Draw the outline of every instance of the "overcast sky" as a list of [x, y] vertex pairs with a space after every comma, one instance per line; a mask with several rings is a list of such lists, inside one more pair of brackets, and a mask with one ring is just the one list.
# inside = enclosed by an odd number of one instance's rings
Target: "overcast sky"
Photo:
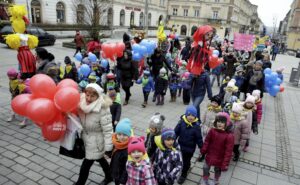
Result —
[[277, 23], [276, 27], [280, 26], [279, 25], [279, 22], [284, 19], [285, 15], [287, 14], [290, 9], [290, 5], [292, 4], [293, 0], [250, 0], [251, 3], [257, 5], [258, 5], [258, 12], [259, 16], [265, 25], [273, 27], [273, 17], [277, 17]]

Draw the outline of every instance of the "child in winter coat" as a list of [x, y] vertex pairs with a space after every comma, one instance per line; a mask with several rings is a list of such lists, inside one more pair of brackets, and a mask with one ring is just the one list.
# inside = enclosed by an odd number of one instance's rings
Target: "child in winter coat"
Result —
[[155, 93], [157, 101], [156, 105], [163, 105], [164, 103], [164, 97], [166, 94], [166, 93], [168, 86], [168, 77], [166, 73], [167, 73], [165, 68], [161, 68], [159, 74], [155, 83]]
[[155, 139], [156, 144], [158, 147], [155, 153], [155, 159], [153, 165], [155, 177], [157, 180], [159, 185], [173, 185], [179, 176], [182, 169], [183, 161], [182, 163], [182, 158], [179, 145], [175, 142], [176, 137], [175, 133], [173, 129], [163, 129], [161, 136], [156, 136]]
[[110, 107], [110, 111], [112, 115], [112, 120], [113, 130], [115, 131], [117, 125], [120, 119], [122, 111], [121, 102], [121, 100], [120, 93], [116, 92], [116, 90], [110, 87], [108, 91], [108, 94], [111, 99], [113, 103], [112, 104]]
[[234, 138], [233, 134], [227, 131], [227, 127], [229, 127], [231, 123], [230, 122], [230, 118], [228, 114], [224, 112], [217, 113], [214, 123], [214, 127], [209, 132], [201, 149], [201, 154], [206, 155], [203, 167], [203, 180], [205, 185], [209, 185], [210, 184], [208, 180], [210, 173], [209, 173], [211, 166], [214, 166], [214, 170], [215, 176], [214, 181], [215, 181], [214, 185], [219, 185], [219, 179], [221, 175], [221, 171], [227, 171], [232, 155], [233, 148], [234, 144]]
[[226, 88], [225, 89], [225, 93], [223, 99], [223, 108], [225, 104], [226, 106], [226, 103], [229, 103], [232, 96], [233, 96], [234, 94], [235, 96], [238, 91], [238, 87], [236, 86], [235, 85], [236, 81], [233, 79], [229, 81]]
[[112, 142], [114, 146], [113, 153], [112, 151], [112, 156], [110, 165], [110, 169], [113, 180], [115, 183], [115, 185], [126, 184], [127, 180], [126, 163], [127, 163], [128, 155], [127, 151], [129, 138], [131, 135], [131, 121], [127, 118], [125, 118], [120, 121], [116, 127], [116, 131], [112, 136]]
[[145, 142], [145, 146], [147, 149], [147, 153], [151, 161], [153, 161], [154, 157], [154, 153], [155, 153], [157, 147], [154, 139], [155, 137], [160, 135], [163, 127], [164, 119], [165, 121], [165, 116], [160, 114], [161, 113], [156, 113], [150, 118], [149, 127], [146, 132], [147, 132], [147, 137]]
[[179, 81], [177, 73], [174, 71], [172, 71], [170, 77], [169, 82], [169, 86], [171, 98], [170, 102], [176, 102], [176, 100], [178, 85]]
[[142, 84], [144, 99], [144, 103], [142, 105], [143, 109], [144, 108], [147, 106], [149, 94], [150, 94], [151, 90], [154, 91], [154, 83], [153, 79], [150, 75], [150, 71], [146, 70], [144, 70], [143, 75], [143, 77], [139, 78], [136, 83], [138, 84]]
[[193, 106], [191, 105], [187, 107], [185, 114], [181, 116], [179, 123], [178, 123], [175, 128], [176, 140], [178, 137], [178, 142], [180, 146], [182, 154], [183, 162], [183, 167], [181, 176], [178, 181], [178, 184], [183, 184], [186, 179], [188, 170], [189, 170], [191, 163], [191, 159], [195, 151], [197, 145], [200, 149], [201, 148], [203, 143], [202, 138], [201, 129], [200, 125], [199, 120], [197, 117], [197, 109]]
[[239, 68], [238, 66], [236, 70], [236, 74], [233, 78], [236, 82], [235, 84], [237, 87], [238, 88], [237, 97], [240, 97], [240, 92], [241, 94], [242, 89], [244, 86], [245, 81], [244, 72], [243, 68], [240, 65]]
[[[18, 78], [18, 72], [14, 69], [12, 68], [7, 71], [7, 75], [9, 79], [9, 88], [11, 95], [11, 100], [20, 94], [25, 93], [26, 85], [19, 79]], [[14, 120], [15, 118], [15, 114], [13, 111], [10, 116], [7, 120], [7, 122], [10, 122]], [[26, 123], [27, 119], [25, 117], [22, 122], [19, 124], [20, 128], [22, 128], [26, 127]]]
[[243, 111], [243, 103], [233, 103], [232, 107], [232, 111], [230, 114], [230, 118], [234, 127], [234, 146], [233, 153], [234, 151], [234, 156], [233, 160], [236, 161], [238, 161], [240, 154], [239, 147], [244, 148], [249, 137], [250, 128], [248, 123], [245, 117], [242, 115]]
[[261, 122], [263, 111], [262, 99], [260, 98], [260, 94], [261, 94], [260, 90], [254, 90], [252, 93], [252, 94], [255, 98], [256, 111], [257, 115], [257, 124], [260, 124]]
[[74, 63], [73, 64], [69, 56], [66, 56], [64, 60], [65, 65], [66, 65], [64, 69], [63, 68], [61, 65], [60, 70], [60, 78], [63, 79], [71, 79], [75, 81], [76, 82], [78, 82], [78, 74], [77, 69]]
[[215, 80], [216, 78], [217, 80], [218, 87], [220, 87], [220, 79], [222, 71], [224, 67], [222, 63], [221, 65], [218, 66], [212, 70], [212, 74], [213, 76], [211, 82], [211, 86], [212, 88]]
[[224, 80], [223, 79], [222, 84], [220, 88], [219, 95], [222, 99], [223, 99], [223, 98], [225, 94], [225, 90], [229, 81], [230, 81], [230, 77], [228, 76], [226, 76]]
[[180, 66], [178, 71], [179, 75], [180, 79], [179, 77], [178, 88], [178, 97], [182, 96], [181, 95], [182, 89], [182, 77], [185, 72], [187, 72], [186, 65], [187, 67], [187, 62], [183, 61], [182, 62], [181, 66]]
[[190, 102], [191, 86], [189, 82], [189, 78], [190, 74], [189, 72], [186, 72], [182, 75], [181, 80], [181, 84], [183, 91], [183, 97], [182, 95], [184, 105], [189, 105]]
[[126, 165], [126, 169], [128, 176], [127, 180], [126, 185], [156, 185], [157, 183], [154, 176], [153, 170], [146, 158], [146, 150], [144, 144], [144, 138], [142, 137], [132, 137], [129, 139], [128, 150], [128, 160]]
[[111, 73], [108, 73], [106, 76], [106, 83], [104, 85], [104, 92], [107, 93], [108, 89], [112, 88], [116, 90], [115, 91], [119, 93], [120, 91], [120, 87], [118, 83], [117, 84], [115, 74]]
[[281, 68], [276, 69], [276, 73], [278, 74], [278, 78], [282, 79], [280, 80], [283, 81], [283, 74], [282, 74], [285, 68], [283, 67], [279, 67]]

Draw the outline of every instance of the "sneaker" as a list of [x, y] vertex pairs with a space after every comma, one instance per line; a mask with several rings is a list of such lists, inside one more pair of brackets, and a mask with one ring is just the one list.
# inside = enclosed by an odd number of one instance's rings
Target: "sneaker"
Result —
[[27, 125], [26, 124], [26, 120], [23, 120], [19, 125], [19, 126], [21, 129], [26, 127]]
[[15, 117], [15, 114], [12, 114], [7, 120], [7, 122], [11, 122]]
[[108, 185], [111, 181], [112, 183], [112, 179], [105, 179], [101, 182], [100, 183], [99, 185]]
[[178, 184], [183, 184], [185, 182], [186, 178], [182, 176], [181, 175], [178, 181], [177, 180]]

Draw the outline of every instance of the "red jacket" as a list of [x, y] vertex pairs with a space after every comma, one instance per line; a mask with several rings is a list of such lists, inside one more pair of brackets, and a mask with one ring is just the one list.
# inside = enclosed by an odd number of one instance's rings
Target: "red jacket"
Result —
[[263, 106], [261, 100], [257, 102], [256, 103], [257, 111], [256, 109], [257, 117], [257, 121], [259, 125], [261, 122], [263, 111]]
[[206, 155], [206, 159], [205, 157], [206, 163], [210, 166], [214, 166], [222, 168], [227, 168], [231, 159], [233, 150], [234, 142], [234, 138], [233, 134], [220, 130], [214, 128], [209, 131], [207, 136], [206, 136], [204, 144], [202, 148], [201, 149], [201, 153], [202, 155]]

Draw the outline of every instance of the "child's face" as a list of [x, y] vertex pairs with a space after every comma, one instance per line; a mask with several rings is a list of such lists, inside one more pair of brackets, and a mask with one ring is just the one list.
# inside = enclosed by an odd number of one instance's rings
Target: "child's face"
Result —
[[126, 142], [127, 141], [129, 137], [126, 135], [122, 133], [117, 133], [116, 136], [117, 136], [117, 140], [120, 142]]
[[137, 163], [141, 161], [144, 154], [143, 153], [143, 152], [136, 150], [135, 150], [130, 154], [133, 160], [133, 161]]
[[245, 105], [245, 107], [249, 109], [253, 108], [254, 104], [250, 102], [246, 102]]
[[188, 115], [187, 118], [187, 120], [190, 122], [192, 122], [197, 118], [192, 115]]
[[233, 113], [234, 118], [235, 117], [239, 117], [240, 115], [240, 113], [234, 112]]
[[151, 133], [154, 134], [157, 132], [157, 129], [153, 127], [151, 127], [149, 128]]
[[214, 107], [218, 107], [219, 106], [217, 102], [213, 101], [212, 100], [211, 105]]
[[218, 121], [216, 125], [217, 129], [221, 130], [225, 130], [225, 123]]
[[172, 148], [174, 143], [174, 139], [173, 138], [169, 138], [163, 141], [165, 146], [170, 149]]
[[262, 68], [261, 64], [256, 63], [254, 66], [254, 69], [257, 71], [262, 69]]
[[17, 78], [15, 77], [9, 76], [9, 78], [8, 76], [9, 80], [15, 80]]
[[148, 79], [148, 76], [146, 75], [143, 76], [145, 77], [143, 78]]

